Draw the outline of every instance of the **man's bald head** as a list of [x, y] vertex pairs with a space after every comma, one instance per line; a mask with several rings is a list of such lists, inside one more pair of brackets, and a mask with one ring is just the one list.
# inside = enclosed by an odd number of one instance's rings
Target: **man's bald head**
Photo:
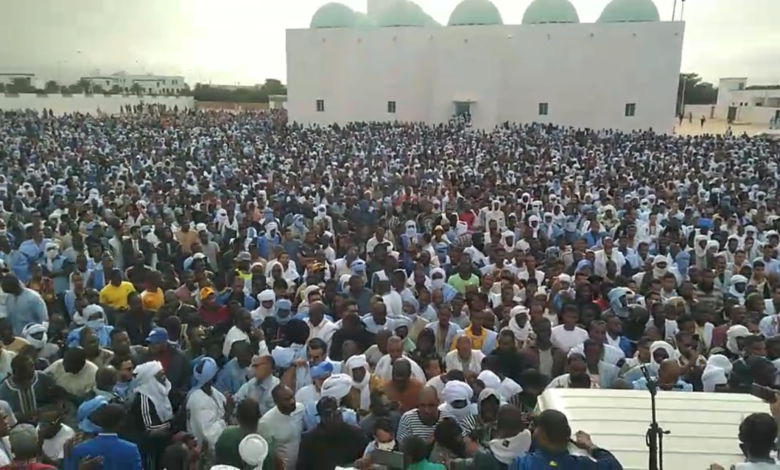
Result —
[[402, 339], [396, 336], [393, 336], [388, 339], [387, 344], [387, 352], [390, 356], [393, 361], [395, 361], [401, 357], [403, 352], [403, 343]]
[[680, 364], [674, 359], [666, 359], [659, 365], [659, 384], [666, 385], [673, 385], [677, 383], [681, 374]]

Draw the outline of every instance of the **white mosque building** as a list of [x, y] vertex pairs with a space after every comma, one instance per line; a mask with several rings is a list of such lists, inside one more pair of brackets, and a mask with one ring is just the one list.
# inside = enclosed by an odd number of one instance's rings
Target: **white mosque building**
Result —
[[464, 0], [452, 11], [447, 26], [440, 25], [411, 0], [368, 0], [367, 15], [338, 3], [328, 3], [317, 10], [308, 29], [287, 29], [286, 40], [288, 93], [287, 107], [290, 119], [301, 123], [322, 125], [360, 121], [445, 122], [456, 114], [469, 113], [476, 128], [490, 129], [505, 122], [523, 123], [542, 122], [579, 127], [672, 132], [673, 128], [685, 23], [661, 21], [654, 0], [611, 0], [595, 23], [580, 23], [577, 11], [569, 0], [534, 0], [526, 10], [521, 25], [504, 25], [500, 11], [488, 0]]

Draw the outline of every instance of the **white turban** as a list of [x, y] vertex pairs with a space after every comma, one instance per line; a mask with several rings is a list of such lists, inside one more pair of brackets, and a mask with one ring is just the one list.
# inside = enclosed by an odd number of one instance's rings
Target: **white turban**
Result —
[[727, 340], [726, 347], [730, 352], [735, 354], [739, 353], [739, 349], [737, 339], [746, 337], [751, 335], [746, 326], [740, 325], [734, 325], [729, 328], [727, 332]]
[[485, 388], [493, 389], [498, 390], [501, 384], [501, 379], [494, 373], [488, 370], [484, 370], [479, 374], [477, 378], [484, 384]]
[[276, 297], [274, 291], [270, 289], [266, 289], [258, 294], [257, 297], [258, 302], [263, 303], [261, 302], [268, 301], [274, 301]]
[[353, 381], [349, 375], [345, 374], [334, 374], [324, 381], [321, 390], [321, 397], [331, 397], [339, 401], [345, 397], [346, 397], [352, 387]]
[[448, 381], [442, 392], [442, 397], [446, 403], [450, 404], [457, 401], [470, 401], [473, 396], [473, 389], [467, 384], [461, 381], [453, 380], [455, 381]]
[[[44, 325], [40, 324], [28, 324], [22, 331], [21, 336], [33, 346], [38, 350], [40, 350], [44, 347], [48, 340], [47, 335], [47, 329]], [[40, 333], [42, 333], [41, 339], [37, 339], [32, 336]]]
[[263, 437], [258, 434], [249, 434], [241, 440], [238, 447], [239, 453], [242, 460], [256, 469], [260, 469], [268, 455], [269, 451], [269, 447], [267, 442]]
[[370, 376], [367, 359], [365, 355], [361, 354], [350, 357], [345, 363], [346, 372], [351, 376], [353, 370], [361, 367], [366, 369], [366, 373], [361, 381], [358, 382], [353, 379], [352, 386], [360, 391], [360, 409], [368, 411], [370, 407]]
[[362, 367], [366, 367], [368, 364], [366, 356], [363, 354], [357, 355], [351, 357], [347, 360], [345, 364], [348, 371], [358, 368]]
[[135, 379], [137, 385], [141, 385], [147, 382], [155, 377], [160, 371], [164, 370], [161, 362], [157, 361], [150, 361], [137, 365], [133, 372]]
[[702, 374], [703, 391], [708, 392], [714, 392], [717, 385], [724, 385], [728, 383], [728, 379], [727, 378], [730, 374], [733, 366], [727, 357], [719, 354], [714, 354], [708, 359], [707, 364]]
[[654, 354], [658, 349], [662, 349], [666, 351], [669, 359], [677, 359], [677, 353], [675, 349], [668, 343], [664, 341], [656, 341], [651, 344], [650, 349], [651, 359], [651, 363], [657, 366], [661, 366], [654, 360]]

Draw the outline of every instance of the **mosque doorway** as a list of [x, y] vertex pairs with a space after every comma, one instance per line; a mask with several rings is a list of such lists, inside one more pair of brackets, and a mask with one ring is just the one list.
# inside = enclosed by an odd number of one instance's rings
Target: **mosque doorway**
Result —
[[472, 114], [472, 106], [474, 103], [470, 101], [454, 101], [454, 115], [457, 117], [463, 117], [470, 118]]
[[736, 120], [737, 116], [737, 107], [733, 106], [728, 107], [727, 117], [727, 121], [728, 123], [732, 123]]

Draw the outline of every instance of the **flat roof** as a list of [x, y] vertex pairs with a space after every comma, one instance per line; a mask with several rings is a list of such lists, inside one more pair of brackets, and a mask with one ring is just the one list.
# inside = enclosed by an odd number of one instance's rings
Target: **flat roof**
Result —
[[0, 76], [20, 76], [29, 77], [33, 77], [36, 75], [33, 73], [0, 73]]

